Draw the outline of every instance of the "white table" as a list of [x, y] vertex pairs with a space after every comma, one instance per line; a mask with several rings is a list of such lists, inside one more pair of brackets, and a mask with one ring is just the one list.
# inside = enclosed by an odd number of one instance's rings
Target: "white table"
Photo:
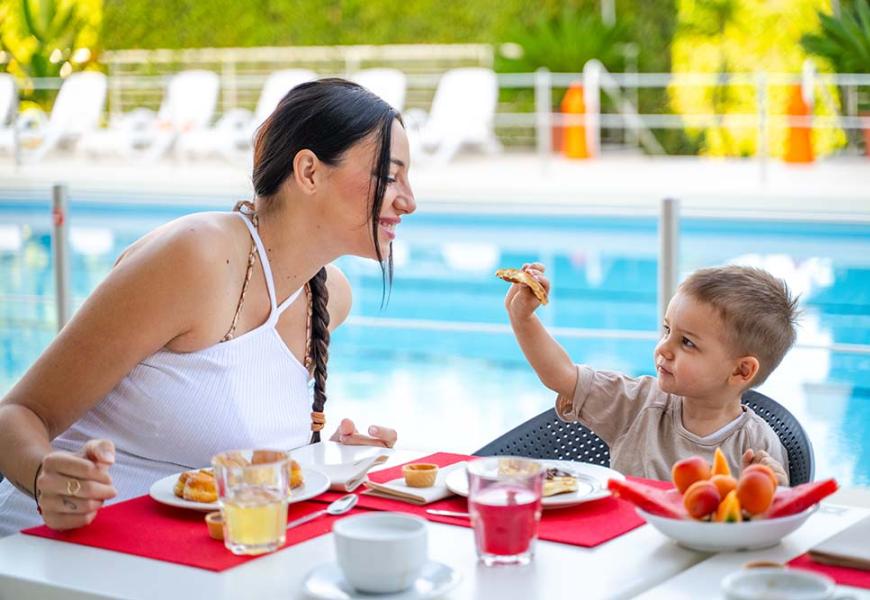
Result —
[[[321, 536], [220, 573], [21, 534], [0, 539], [0, 598], [56, 599], [105, 598], [201, 598], [224, 599], [251, 598], [300, 598], [303, 579], [313, 568], [335, 559], [332, 535]], [[457, 569], [462, 575], [462, 584], [447, 597], [453, 599], [608, 598], [631, 597], [649, 590], [663, 589], [685, 572], [693, 572], [714, 560], [708, 555], [680, 548], [647, 525], [592, 549], [539, 541], [535, 561], [528, 567], [488, 568], [477, 565], [472, 529], [430, 522], [430, 557]], [[869, 512], [847, 508], [838, 518], [826, 512], [816, 515], [786, 542], [787, 552], [796, 556], [820, 538], [822, 529], [831, 535]], [[420, 452], [395, 451], [388, 464], [398, 464], [420, 457]], [[709, 596], [711, 580], [706, 580], [703, 593], [699, 597]], [[759, 554], [775, 558], [777, 548]]]
[[[803, 554], [811, 547], [870, 514], [869, 509], [823, 504], [820, 509], [798, 530], [784, 539], [782, 543], [772, 548], [750, 552], [722, 553], [714, 555], [642, 594], [638, 597], [647, 600], [675, 600], [703, 598], [713, 600], [723, 597], [719, 583], [725, 576], [739, 569], [748, 561], [767, 560], [784, 563]], [[840, 595], [863, 600], [870, 600], [870, 591], [846, 586], [837, 586]]]

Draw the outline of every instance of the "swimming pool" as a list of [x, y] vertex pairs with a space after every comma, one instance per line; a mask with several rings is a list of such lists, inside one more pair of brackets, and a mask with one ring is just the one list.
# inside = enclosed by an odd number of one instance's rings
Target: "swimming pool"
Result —
[[[340, 415], [397, 426], [403, 443], [423, 448], [471, 451], [530, 416], [552, 406], [553, 396], [542, 387], [523, 359], [508, 329], [502, 300], [507, 286], [491, 275], [495, 268], [536, 260], [546, 264], [553, 282], [552, 303], [539, 312], [577, 361], [636, 374], [652, 374], [651, 356], [656, 336], [657, 223], [652, 217], [543, 215], [502, 215], [468, 210], [461, 212], [427, 212], [423, 201], [421, 211], [403, 221], [395, 247], [395, 281], [386, 306], [382, 311], [380, 270], [376, 264], [348, 257], [339, 262], [354, 288], [355, 301], [350, 320], [332, 338], [328, 410], [333, 424]], [[817, 473], [837, 476], [843, 484], [870, 484], [870, 354], [835, 352], [821, 347], [832, 343], [870, 345], [870, 224], [748, 221], [685, 217], [681, 222], [680, 275], [702, 266], [734, 261], [759, 265], [786, 279], [801, 296], [804, 313], [798, 344], [761, 390], [787, 406], [805, 425], [816, 447]], [[49, 201], [3, 201], [0, 209], [0, 394], [12, 385], [55, 334]], [[108, 203], [75, 198], [70, 212], [72, 288], [78, 302], [103, 278], [122, 249], [151, 227], [202, 207], [182, 204]]]

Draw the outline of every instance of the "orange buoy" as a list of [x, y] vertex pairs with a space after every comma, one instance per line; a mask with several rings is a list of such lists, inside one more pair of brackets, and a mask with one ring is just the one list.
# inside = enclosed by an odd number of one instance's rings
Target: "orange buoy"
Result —
[[[784, 161], [791, 163], [810, 163], [814, 161], [814, 155], [811, 136], [812, 128], [806, 124], [801, 122], [812, 115], [810, 108], [804, 99], [800, 85], [796, 84], [791, 87], [790, 97], [787, 107], [787, 113], [789, 120]], [[798, 117], [797, 119], [791, 117]]]
[[[586, 130], [585, 124], [570, 123], [564, 126], [562, 140], [562, 152], [566, 157], [583, 159], [590, 158], [591, 154], [587, 145]], [[586, 110], [583, 85], [575, 82], [567, 90], [560, 105], [561, 113], [568, 115], [585, 115]]]

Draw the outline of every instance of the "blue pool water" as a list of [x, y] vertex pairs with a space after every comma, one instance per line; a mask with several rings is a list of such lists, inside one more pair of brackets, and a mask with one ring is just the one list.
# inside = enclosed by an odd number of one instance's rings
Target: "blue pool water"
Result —
[[[402, 221], [395, 250], [395, 280], [386, 307], [382, 308], [380, 269], [374, 262], [345, 257], [338, 262], [352, 283], [355, 299], [350, 321], [333, 335], [329, 380], [330, 414], [396, 426], [407, 446], [472, 451], [500, 433], [552, 405], [553, 398], [528, 368], [508, 330], [502, 302], [507, 285], [492, 276], [493, 269], [537, 260], [546, 264], [553, 283], [552, 302], [539, 312], [543, 321], [560, 332], [560, 339], [576, 361], [635, 374], [650, 374], [656, 327], [657, 222], [652, 217], [512, 215], [427, 212], [424, 203], [418, 213]], [[870, 354], [835, 352], [819, 347], [835, 344], [870, 344], [870, 225], [684, 218], [681, 222], [680, 271], [682, 276], [698, 267], [735, 261], [762, 266], [785, 278], [800, 295], [804, 310], [799, 345], [761, 390], [785, 404], [804, 423], [816, 448], [818, 475], [835, 475], [845, 484], [870, 484]], [[0, 201], [0, 393], [5, 392], [51, 340], [55, 332], [49, 203]], [[78, 304], [103, 278], [122, 249], [152, 227], [198, 208], [180, 205], [110, 204], [75, 198], [70, 211], [73, 291]], [[576, 330], [618, 331], [635, 333], [634, 339], [586, 337]]]

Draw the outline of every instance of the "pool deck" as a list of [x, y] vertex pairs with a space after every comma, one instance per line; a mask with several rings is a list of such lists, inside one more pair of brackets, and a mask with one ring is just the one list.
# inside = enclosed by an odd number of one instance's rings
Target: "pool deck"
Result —
[[[823, 160], [809, 165], [789, 165], [773, 159], [762, 162], [755, 159], [709, 159], [693, 157], [648, 157], [630, 154], [616, 154], [595, 160], [573, 161], [554, 155], [544, 160], [531, 153], [508, 153], [492, 156], [463, 154], [447, 165], [413, 164], [411, 179], [420, 208], [432, 210], [460, 210], [471, 207], [497, 211], [528, 211], [530, 202], [543, 213], [656, 213], [662, 198], [679, 198], [683, 213], [692, 216], [726, 216], [737, 218], [813, 219], [870, 222], [870, 158], [854, 156]], [[54, 182], [69, 184], [72, 195], [111, 196], [114, 202], [124, 197], [148, 197], [160, 202], [160, 196], [169, 193], [212, 204], [217, 200], [251, 197], [250, 167], [244, 160], [234, 164], [220, 159], [187, 161], [165, 159], [154, 163], [136, 164], [114, 159], [99, 160], [58, 156], [39, 163], [16, 166], [9, 156], [0, 156], [0, 193], [25, 190], [44, 193]]]

